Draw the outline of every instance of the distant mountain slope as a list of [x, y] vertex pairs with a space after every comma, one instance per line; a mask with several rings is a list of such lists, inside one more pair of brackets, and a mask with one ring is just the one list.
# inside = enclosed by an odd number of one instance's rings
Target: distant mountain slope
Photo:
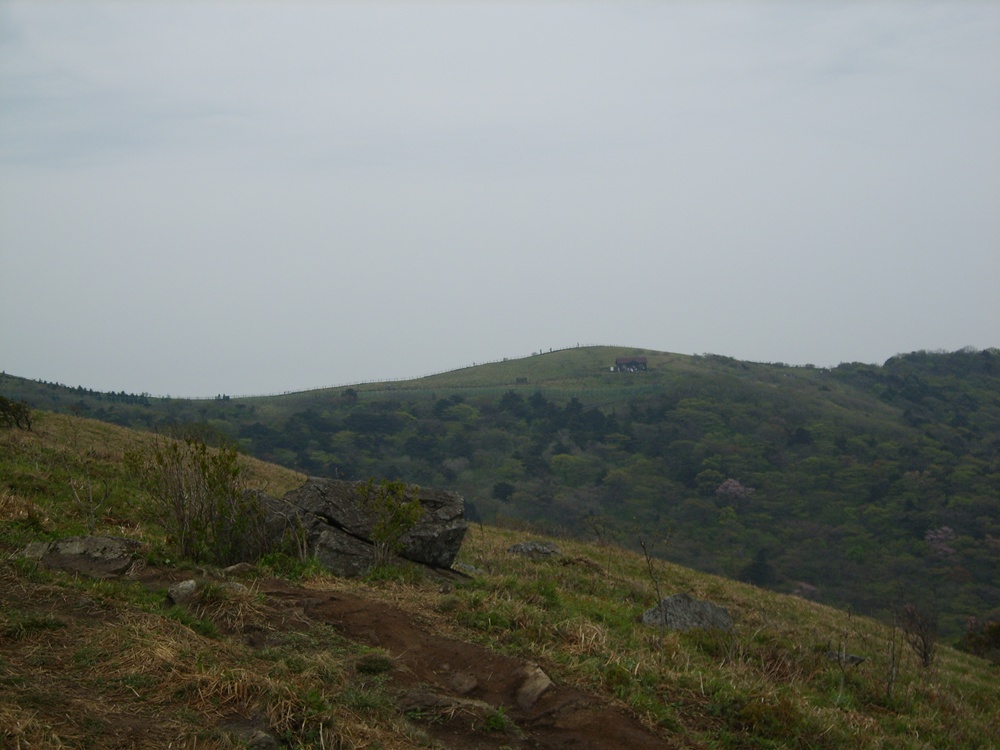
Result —
[[[125, 394], [100, 394], [3, 376], [0, 393], [35, 405], [144, 428], [197, 423], [201, 431], [237, 441], [247, 453], [311, 474], [346, 477], [388, 476], [459, 491], [468, 499], [470, 514], [488, 521], [527, 523], [556, 533], [613, 540], [635, 548], [640, 540], [665, 559], [875, 614], [907, 600], [940, 612], [943, 631], [957, 637], [969, 616], [996, 617], [1000, 591], [1000, 353], [996, 350], [906, 354], [878, 366], [854, 363], [828, 369], [743, 362], [714, 354], [696, 357], [630, 348], [582, 347], [474, 367], [417, 380], [312, 391], [263, 398], [192, 401]], [[613, 372], [615, 359], [645, 356], [646, 372]]]

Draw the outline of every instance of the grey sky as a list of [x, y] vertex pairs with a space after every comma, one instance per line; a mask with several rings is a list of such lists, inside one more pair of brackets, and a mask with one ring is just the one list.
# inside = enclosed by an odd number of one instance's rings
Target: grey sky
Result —
[[177, 395], [252, 394], [422, 374], [581, 343], [609, 344], [791, 363], [880, 362], [900, 351], [1000, 346], [1000, 6], [991, 2], [316, 2], [0, 2], [0, 367], [11, 374], [102, 389]]

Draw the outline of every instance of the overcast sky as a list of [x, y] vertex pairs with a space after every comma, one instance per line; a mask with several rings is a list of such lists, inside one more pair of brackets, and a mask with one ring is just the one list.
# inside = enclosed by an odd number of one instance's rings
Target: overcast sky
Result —
[[754, 361], [830, 365], [845, 361], [881, 362], [900, 351], [1000, 347], [1000, 3], [990, 2], [420, 2], [0, 2], [0, 368], [11, 374], [97, 389], [181, 396], [246, 395], [419, 375], [581, 343], [621, 345], [690, 354], [711, 352]]

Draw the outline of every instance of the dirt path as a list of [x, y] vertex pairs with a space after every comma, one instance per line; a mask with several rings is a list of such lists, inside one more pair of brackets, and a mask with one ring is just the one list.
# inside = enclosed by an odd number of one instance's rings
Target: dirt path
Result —
[[[549, 685], [535, 665], [432, 632], [432, 628], [404, 610], [351, 593], [306, 590], [275, 581], [261, 588], [273, 600], [302, 611], [309, 619], [328, 623], [349, 638], [385, 649], [396, 661], [389, 677], [401, 696], [401, 708], [428, 719], [424, 729], [449, 749], [568, 748], [575, 750], [660, 750], [676, 746], [650, 731], [629, 713], [579, 689], [561, 685]], [[495, 728], [497, 710], [502, 708], [501, 714], [513, 724], [505, 730]], [[489, 731], [484, 724], [492, 716], [495, 730]]]

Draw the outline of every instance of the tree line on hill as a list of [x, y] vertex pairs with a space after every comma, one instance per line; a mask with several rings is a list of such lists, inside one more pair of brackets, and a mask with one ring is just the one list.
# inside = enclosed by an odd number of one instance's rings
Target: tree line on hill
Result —
[[957, 638], [971, 616], [981, 623], [1000, 619], [1000, 512], [1000, 350], [913, 353], [892, 358], [882, 366], [851, 363], [830, 370], [781, 368], [716, 358], [709, 369], [660, 390], [598, 407], [573, 397], [555, 400], [539, 389], [512, 388], [498, 396], [474, 391], [427, 396], [388, 393], [361, 399], [353, 389], [322, 393], [293, 412], [276, 416], [253, 401], [153, 401], [143, 408], [75, 399], [76, 392], [63, 393], [58, 407], [143, 428], [196, 422], [202, 434], [232, 441], [247, 453], [315, 475], [354, 479], [377, 476], [458, 491], [466, 497], [470, 517], [484, 521], [528, 524], [550, 532], [597, 538], [636, 548], [641, 540], [660, 556], [685, 565], [874, 614], [891, 611], [907, 601], [939, 615], [942, 632]]

